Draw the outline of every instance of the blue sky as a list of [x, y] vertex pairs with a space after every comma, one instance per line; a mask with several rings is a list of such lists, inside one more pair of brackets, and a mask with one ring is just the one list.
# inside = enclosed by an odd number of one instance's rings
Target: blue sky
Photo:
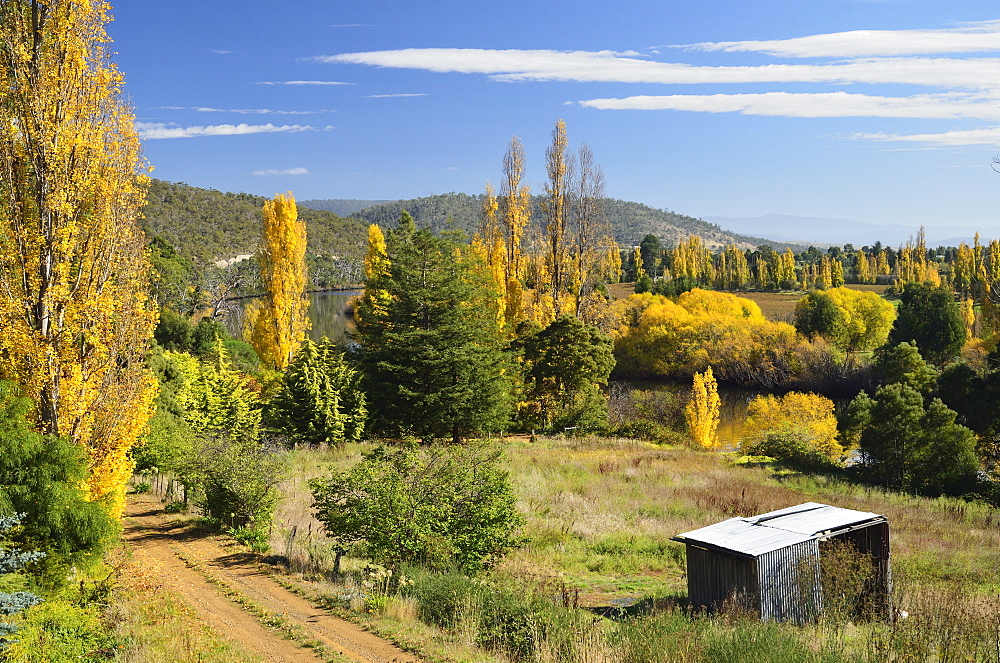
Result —
[[514, 134], [524, 141], [530, 186], [540, 192], [544, 179], [544, 151], [556, 119], [565, 119], [572, 147], [587, 142], [605, 171], [607, 195], [695, 216], [754, 216], [772, 213], [912, 225], [1000, 227], [1000, 176], [990, 165], [1000, 150], [1000, 7], [994, 2], [923, 0], [646, 0], [484, 3], [472, 0], [420, 2], [174, 0], [114, 3], [111, 33], [154, 176], [197, 186], [267, 195], [292, 189], [297, 198], [408, 198], [447, 192], [481, 193], [487, 181], [499, 182], [502, 156]]

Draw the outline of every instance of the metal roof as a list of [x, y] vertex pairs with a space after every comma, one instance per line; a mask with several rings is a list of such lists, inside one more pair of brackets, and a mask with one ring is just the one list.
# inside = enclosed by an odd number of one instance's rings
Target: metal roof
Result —
[[756, 556], [813, 539], [818, 539], [863, 523], [885, 521], [882, 515], [810, 502], [746, 518], [734, 518], [676, 536], [674, 540], [696, 545], [700, 543], [745, 555]]

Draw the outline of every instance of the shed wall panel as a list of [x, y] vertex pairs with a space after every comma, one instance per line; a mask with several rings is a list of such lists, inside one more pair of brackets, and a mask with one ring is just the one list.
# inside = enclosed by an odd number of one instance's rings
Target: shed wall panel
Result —
[[687, 557], [688, 589], [689, 599], [693, 605], [711, 608], [718, 607], [723, 601], [734, 596], [745, 597], [753, 609], [757, 609], [759, 593], [755, 559], [728, 554], [697, 547], [688, 543], [686, 547]]
[[820, 589], [819, 568], [819, 546], [816, 539], [761, 555], [758, 559], [758, 568], [760, 593], [760, 616], [763, 620], [786, 621], [804, 623], [814, 618], [821, 608], [822, 594]]

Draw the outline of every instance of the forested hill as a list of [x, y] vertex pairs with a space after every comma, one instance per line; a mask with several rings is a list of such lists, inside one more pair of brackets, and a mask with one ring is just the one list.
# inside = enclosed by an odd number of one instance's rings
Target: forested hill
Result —
[[297, 201], [298, 205], [312, 209], [328, 211], [341, 216], [349, 216], [357, 212], [376, 205], [394, 202], [390, 200], [369, 200], [347, 199], [320, 199], [316, 200], [303, 200]]
[[[691, 217], [653, 208], [640, 203], [611, 199], [606, 199], [605, 210], [620, 245], [637, 246], [645, 235], [652, 234], [664, 242], [674, 244], [692, 234], [699, 235], [709, 247], [716, 248], [729, 244], [736, 244], [743, 248], [754, 248], [765, 243], [779, 250], [789, 245], [760, 238], [741, 235], [723, 230], [719, 226]], [[411, 213], [418, 225], [430, 227], [435, 230], [456, 229], [471, 235], [479, 223], [482, 196], [457, 193], [448, 193], [409, 200], [395, 201], [374, 205], [350, 214], [355, 218], [387, 228], [394, 227], [403, 209]], [[301, 204], [327, 209], [341, 201], [331, 200], [311, 200]], [[534, 218], [541, 218], [540, 196], [532, 196]]]
[[[256, 252], [261, 242], [262, 208], [266, 198], [244, 193], [227, 193], [153, 179], [150, 186], [143, 224], [148, 234], [162, 237], [180, 253], [198, 266]], [[299, 216], [306, 222], [309, 254], [321, 256], [334, 256], [358, 263], [363, 258], [367, 243], [367, 224], [357, 219], [344, 218], [330, 212], [308, 208], [299, 204]]]

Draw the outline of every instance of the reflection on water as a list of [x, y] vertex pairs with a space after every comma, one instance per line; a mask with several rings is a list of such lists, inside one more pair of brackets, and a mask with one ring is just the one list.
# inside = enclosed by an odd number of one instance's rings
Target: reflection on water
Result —
[[350, 299], [361, 293], [361, 291], [335, 291], [310, 293], [310, 306], [309, 315], [311, 327], [307, 335], [316, 342], [324, 336], [335, 341], [343, 340], [354, 331], [354, 319], [346, 314], [347, 305]]
[[[311, 340], [318, 341], [325, 336], [335, 341], [341, 341], [354, 331], [354, 319], [346, 314], [347, 305], [351, 298], [361, 293], [361, 290], [347, 291], [313, 292], [308, 295], [310, 300], [309, 315], [311, 326], [308, 335]], [[243, 338], [244, 308], [252, 299], [248, 298], [235, 301], [235, 305], [224, 321], [230, 334], [236, 338]]]
[[[745, 420], [749, 401], [763, 392], [750, 389], [729, 387], [720, 384], [718, 391], [720, 398], [720, 420], [718, 433], [721, 451], [735, 451], [742, 440]], [[613, 381], [616, 387], [648, 391], [663, 391], [687, 398], [692, 387], [689, 382], [672, 382], [623, 380]]]

